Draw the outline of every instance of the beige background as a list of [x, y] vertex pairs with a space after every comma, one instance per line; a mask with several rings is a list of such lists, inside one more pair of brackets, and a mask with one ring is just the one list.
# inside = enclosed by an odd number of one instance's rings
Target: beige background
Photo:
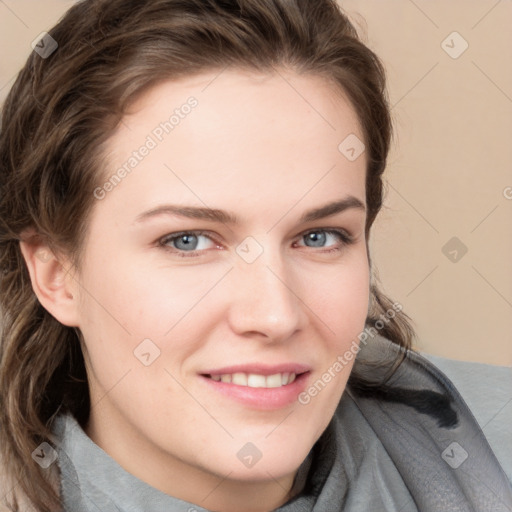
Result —
[[[358, 26], [366, 42], [383, 59], [388, 73], [390, 98], [396, 130], [395, 144], [388, 165], [386, 206], [372, 234], [373, 260], [377, 265], [384, 290], [402, 304], [414, 321], [418, 335], [417, 347], [427, 352], [452, 358], [512, 366], [512, 30], [512, 2], [505, 0], [340, 0], [341, 4]], [[62, 0], [0, 0], [0, 103], [4, 99], [20, 67], [31, 50], [30, 42], [43, 31], [49, 29], [73, 2]], [[454, 237], [458, 239], [443, 251], [445, 244]], [[468, 252], [462, 255], [464, 245]]]

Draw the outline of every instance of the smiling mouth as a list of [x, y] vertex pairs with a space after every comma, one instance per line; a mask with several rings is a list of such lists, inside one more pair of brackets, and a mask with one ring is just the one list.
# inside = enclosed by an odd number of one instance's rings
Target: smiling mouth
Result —
[[205, 374], [204, 376], [217, 382], [221, 382], [241, 386], [253, 388], [280, 388], [293, 383], [297, 377], [308, 372], [305, 372], [298, 374], [291, 372], [278, 373], [271, 375], [266, 375], [236, 372], [238, 373], [226, 374], [216, 374], [218, 375]]

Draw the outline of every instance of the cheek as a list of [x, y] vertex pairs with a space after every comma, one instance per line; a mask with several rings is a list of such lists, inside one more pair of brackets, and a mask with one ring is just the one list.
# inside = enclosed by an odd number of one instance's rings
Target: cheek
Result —
[[176, 326], [192, 311], [205, 295], [227, 270], [221, 265], [217, 268], [188, 265], [167, 264], [164, 255], [156, 252], [131, 254], [127, 251], [117, 251], [116, 259], [108, 256], [113, 252], [105, 242], [101, 253], [92, 251], [88, 257], [88, 267], [83, 277], [84, 299], [83, 309], [88, 312], [87, 321], [102, 329], [116, 330], [133, 339], [143, 339], [147, 337], [163, 338]]
[[[199, 350], [214, 325], [222, 320], [219, 315], [219, 310], [209, 300], [209, 291], [220, 281], [227, 270], [224, 265], [204, 267], [199, 266], [163, 267], [161, 262], [152, 266], [139, 261], [118, 258], [114, 264], [105, 262], [98, 273], [91, 265], [84, 287], [91, 293], [84, 293], [83, 322], [82, 329], [84, 334], [92, 372], [100, 387], [108, 390], [122, 378], [123, 382], [118, 391], [125, 389], [129, 407], [135, 396], [145, 396], [157, 401], [160, 396], [180, 393], [179, 387], [164, 369], [172, 369], [174, 377], [182, 379], [182, 363]], [[154, 404], [158, 409], [162, 404]]]
[[369, 301], [369, 287], [370, 283], [369, 268], [366, 251], [359, 250], [348, 259], [336, 267], [315, 276], [309, 304], [314, 312], [325, 325], [331, 345], [336, 345], [340, 350], [346, 345], [351, 343], [364, 328], [365, 322], [367, 317]]
[[317, 435], [325, 428], [333, 415], [351, 372], [357, 353], [358, 337], [364, 329], [368, 312], [370, 276], [366, 248], [358, 247], [336, 268], [331, 268], [322, 275], [320, 280], [315, 279], [312, 308], [320, 320], [318, 324], [324, 332], [321, 359], [310, 386], [299, 398], [299, 403], [309, 408], [312, 415], [316, 415], [320, 422]]

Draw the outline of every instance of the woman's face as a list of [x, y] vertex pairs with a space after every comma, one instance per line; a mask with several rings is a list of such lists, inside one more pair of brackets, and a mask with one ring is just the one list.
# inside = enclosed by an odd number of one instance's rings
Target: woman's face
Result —
[[343, 98], [322, 79], [285, 72], [264, 76], [228, 70], [160, 84], [137, 101], [107, 144], [108, 163], [91, 217], [82, 270], [76, 287], [78, 326], [83, 334], [92, 405], [87, 434], [127, 470], [160, 490], [194, 503], [218, 508], [241, 487], [284, 498], [297, 469], [330, 421], [348, 379], [353, 360], [336, 365], [362, 332], [368, 308], [369, 272], [365, 234], [365, 153], [357, 157], [363, 137], [355, 112]]

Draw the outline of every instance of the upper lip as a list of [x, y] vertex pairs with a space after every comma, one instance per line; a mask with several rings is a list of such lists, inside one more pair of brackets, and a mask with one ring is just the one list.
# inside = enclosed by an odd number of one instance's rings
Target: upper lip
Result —
[[275, 365], [269, 365], [257, 363], [252, 364], [236, 365], [208, 370], [200, 373], [204, 375], [221, 375], [238, 373], [255, 374], [267, 376], [282, 373], [295, 373], [296, 375], [310, 371], [311, 367], [303, 364], [295, 363], [286, 363]]

